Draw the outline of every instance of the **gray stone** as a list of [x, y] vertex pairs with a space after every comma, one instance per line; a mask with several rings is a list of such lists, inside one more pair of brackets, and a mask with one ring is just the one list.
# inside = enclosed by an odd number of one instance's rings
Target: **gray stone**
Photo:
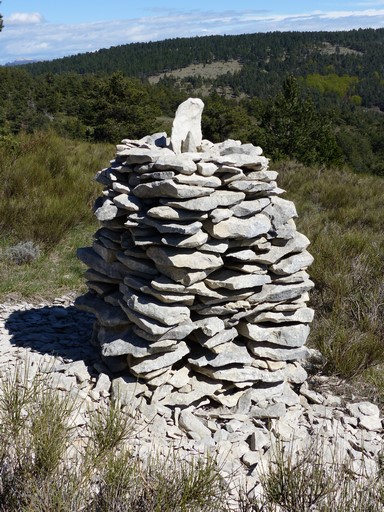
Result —
[[261, 181], [239, 180], [241, 181], [233, 181], [227, 185], [230, 190], [242, 191], [246, 193], [254, 193], [263, 192], [265, 193], [272, 190], [276, 184], [274, 182], [270, 183], [265, 182]]
[[92, 248], [98, 256], [100, 256], [105, 262], [110, 263], [116, 261], [116, 250], [112, 250], [108, 248], [107, 248], [102, 244], [95, 240], [94, 239], [92, 246]]
[[287, 285], [287, 284], [282, 285], [270, 284], [265, 284], [260, 292], [255, 293], [248, 299], [251, 304], [257, 303], [270, 302], [280, 302], [292, 300], [296, 299], [303, 295], [306, 292], [312, 289], [314, 285], [313, 281], [308, 280], [301, 283]]
[[112, 380], [112, 397], [119, 402], [121, 406], [130, 406], [135, 397], [139, 396], [145, 392], [147, 388], [146, 385], [139, 383], [137, 379], [131, 376], [125, 376], [123, 377], [119, 377]]
[[194, 303], [195, 296], [186, 294], [169, 293], [161, 292], [152, 288], [148, 286], [142, 286], [139, 290], [146, 294], [151, 295], [162, 302], [168, 304], [182, 304], [190, 306]]
[[[232, 258], [243, 262], [256, 262], [258, 258], [258, 256], [253, 250], [249, 249], [240, 249], [236, 250], [231, 250], [226, 253], [226, 257], [228, 258]], [[264, 267], [259, 265], [259, 269], [264, 269]]]
[[305, 347], [293, 348], [280, 347], [276, 345], [263, 343], [254, 343], [250, 342], [248, 345], [249, 349], [253, 355], [266, 359], [269, 359], [273, 361], [289, 361], [303, 359], [308, 355], [308, 351]]
[[245, 194], [242, 192], [238, 192], [222, 190], [217, 190], [206, 197], [202, 197], [182, 201], [164, 200], [163, 201], [167, 201], [166, 205], [169, 206], [183, 209], [203, 212], [207, 212], [215, 209], [220, 206], [225, 207], [231, 206], [240, 203], [245, 198]]
[[190, 311], [188, 307], [184, 306], [168, 306], [161, 302], [151, 298], [149, 296], [142, 294], [133, 294], [127, 299], [127, 304], [129, 308], [143, 315], [151, 318], [167, 326], [172, 326], [189, 320], [190, 316]]
[[254, 171], [247, 173], [247, 179], [253, 180], [264, 181], [268, 182], [276, 180], [278, 176], [278, 172], [269, 170], [263, 170], [261, 171]]
[[260, 430], [256, 430], [251, 434], [250, 441], [250, 449], [253, 451], [260, 451], [270, 446], [271, 442], [271, 437], [270, 433], [264, 432]]
[[205, 187], [216, 188], [222, 185], [221, 181], [218, 177], [212, 176], [200, 176], [196, 174], [190, 175], [186, 175], [180, 174], [174, 177], [174, 181], [181, 184], [187, 185], [191, 185], [201, 187]]
[[212, 239], [208, 239], [208, 241], [200, 247], [200, 250], [207, 252], [211, 252], [221, 254], [225, 253], [229, 246], [229, 242], [227, 241], [218, 240]]
[[252, 406], [249, 415], [254, 418], [280, 418], [285, 416], [286, 410], [285, 405], [281, 403], [277, 403], [272, 405], [271, 405], [264, 408], [256, 406]]
[[97, 379], [96, 385], [94, 389], [94, 390], [98, 392], [103, 396], [109, 396], [109, 392], [111, 387], [111, 381], [108, 375], [104, 373], [100, 373]]
[[209, 216], [213, 224], [214, 223], [215, 224], [222, 221], [232, 217], [233, 213], [231, 210], [222, 208], [217, 208], [211, 212]]
[[146, 332], [152, 335], [159, 336], [165, 335], [171, 328], [147, 316], [137, 312], [129, 308], [127, 304], [121, 303], [121, 307], [130, 321], [135, 324], [141, 329]]
[[122, 194], [130, 194], [131, 190], [131, 188], [129, 185], [118, 182], [113, 182], [112, 185], [112, 190], [117, 193]]
[[150, 172], [141, 174], [140, 177], [136, 177], [136, 180], [134, 186], [138, 185], [141, 181], [145, 181], [149, 180], [151, 181], [166, 180], [170, 180], [175, 177], [175, 172], [171, 171], [159, 171], [155, 170], [155, 166]]
[[231, 290], [238, 290], [256, 287], [271, 282], [271, 278], [267, 275], [251, 274], [252, 275], [238, 273], [227, 270], [220, 270], [215, 272], [211, 277], [206, 279], [205, 282], [208, 286], [214, 289], [223, 288]]
[[201, 162], [197, 164], [197, 172], [203, 176], [207, 176], [208, 177], [214, 175], [218, 168], [219, 167], [215, 164], [211, 162]]
[[126, 270], [123, 264], [116, 262], [108, 263], [101, 258], [92, 248], [79, 248], [77, 251], [77, 256], [79, 259], [93, 270], [113, 280], [122, 280], [126, 274]]
[[229, 329], [224, 329], [216, 335], [209, 337], [206, 341], [202, 341], [201, 344], [215, 353], [220, 353], [230, 347], [228, 343], [234, 340], [238, 335], [238, 331], [234, 328]]
[[359, 422], [359, 426], [369, 431], [381, 431], [383, 427], [381, 419], [377, 417], [373, 416], [368, 416], [364, 415], [360, 417]]
[[193, 414], [193, 413], [187, 410], [183, 410], [180, 414], [179, 421], [179, 426], [188, 433], [197, 435], [198, 439], [203, 439], [206, 437], [211, 437], [211, 431], [197, 418]]
[[276, 228], [285, 224], [288, 220], [292, 218], [297, 217], [297, 212], [294, 203], [276, 196], [271, 196], [271, 203], [264, 211], [271, 218], [273, 226]]
[[232, 207], [232, 212], [235, 217], [246, 217], [252, 215], [261, 211], [265, 209], [265, 207], [269, 205], [271, 201], [269, 198], [259, 198], [261, 199], [246, 200]]
[[196, 233], [192, 235], [186, 237], [186, 236], [179, 235], [166, 234], [161, 238], [161, 242], [166, 245], [169, 245], [173, 247], [186, 248], [196, 248], [200, 247], [205, 244], [208, 240], [208, 234], [201, 230]]
[[116, 256], [119, 261], [126, 267], [128, 274], [128, 270], [142, 275], [146, 275], [150, 278], [156, 276], [158, 272], [152, 261], [146, 258], [140, 259], [132, 257], [120, 252]]
[[179, 105], [176, 111], [172, 127], [171, 140], [171, 147], [176, 154], [181, 154], [183, 142], [186, 141], [188, 134], [192, 134], [188, 137], [193, 139], [195, 147], [199, 147], [202, 141], [201, 122], [201, 118], [204, 104], [200, 98], [190, 98]]
[[284, 370], [280, 370], [284, 373], [286, 379], [289, 383], [296, 384], [302, 384], [307, 378], [307, 373], [303, 367], [299, 364], [299, 363], [296, 362], [292, 363], [288, 363]]
[[179, 184], [172, 180], [163, 180], [159, 181], [156, 181], [140, 184], [135, 187], [132, 192], [137, 198], [156, 198], [160, 197], [182, 199], [198, 198], [199, 197], [208, 196], [212, 193], [212, 189], [208, 187], [194, 186]]
[[75, 302], [76, 307], [82, 310], [95, 314], [100, 324], [104, 326], [113, 327], [123, 325], [128, 325], [130, 321], [121, 309], [108, 304], [102, 299], [89, 292], [78, 297]]
[[134, 375], [141, 376], [145, 377], [145, 375], [156, 370], [165, 368], [170, 367], [175, 363], [180, 360], [189, 353], [189, 349], [185, 342], [181, 341], [177, 346], [176, 350], [162, 354], [157, 354], [146, 357], [146, 358], [137, 360], [133, 359], [130, 361], [129, 366], [131, 371]]
[[276, 263], [271, 266], [271, 270], [276, 274], [281, 275], [288, 275], [293, 274], [301, 270], [306, 268], [311, 265], [313, 261], [313, 256], [306, 250], [302, 252], [282, 259], [277, 263]]
[[202, 228], [202, 223], [198, 221], [187, 223], [189, 224], [177, 223], [173, 223], [165, 221], [162, 222], [159, 220], [151, 218], [144, 214], [131, 214], [128, 218], [138, 223], [153, 227], [160, 233], [173, 233], [185, 235], [191, 235], [195, 234], [200, 231], [201, 226]]
[[249, 383], [260, 382], [269, 383], [280, 382], [284, 380], [284, 374], [280, 371], [273, 372], [265, 371], [259, 369], [251, 366], [245, 366], [241, 368], [216, 369], [208, 366], [201, 367], [192, 365], [195, 370], [216, 380], [222, 380], [229, 381], [235, 384], [245, 382], [251, 382]]
[[177, 371], [171, 376], [169, 380], [169, 384], [178, 389], [184, 386], [188, 383], [190, 379], [189, 374], [189, 370], [188, 368], [184, 366], [184, 367]]
[[262, 156], [258, 156], [242, 154], [235, 153], [237, 154], [226, 155], [220, 156], [217, 160], [217, 164], [229, 165], [231, 166], [248, 168], [258, 170], [262, 169], [266, 169], [268, 165], [268, 159]]
[[95, 213], [96, 218], [100, 221], [106, 221], [114, 219], [118, 214], [119, 210], [117, 206], [113, 203], [113, 201], [109, 199], [105, 199], [102, 205], [97, 208], [96, 209], [94, 213]]
[[162, 292], [183, 293], [188, 293], [185, 286], [181, 284], [175, 282], [171, 279], [163, 275], [161, 275], [155, 279], [151, 280], [151, 285], [153, 288]]
[[209, 221], [205, 221], [204, 226], [211, 236], [218, 239], [237, 238], [247, 238], [245, 239], [253, 238], [266, 233], [270, 230], [271, 226], [270, 220], [264, 214], [257, 214], [249, 218], [242, 218], [232, 217], [216, 224], [210, 223]]
[[200, 282], [206, 278], [214, 269], [199, 271], [191, 270], [187, 268], [176, 268], [171, 265], [167, 265], [157, 264], [158, 270], [166, 276], [173, 280], [186, 286], [189, 286], [196, 283]]
[[224, 265], [221, 257], [213, 254], [205, 253], [199, 251], [187, 250], [180, 251], [166, 247], [158, 247], [154, 246], [147, 249], [147, 255], [155, 262], [156, 266], [163, 265], [179, 268], [185, 268], [193, 270], [212, 270]]
[[247, 322], [240, 322], [237, 328], [238, 332], [244, 336], [256, 342], [266, 342], [286, 347], [301, 347], [306, 342], [310, 329], [308, 325], [303, 324], [273, 327], [267, 327], [249, 323]]
[[238, 143], [238, 141], [233, 141], [227, 140], [223, 145], [225, 146], [220, 150], [220, 154], [223, 155], [240, 154], [244, 154], [249, 155], [255, 157], [262, 155], [263, 152], [261, 146], [255, 146], [249, 143], [246, 144]]
[[166, 148], [159, 148], [159, 149], [140, 147], [135, 148], [128, 148], [124, 150], [117, 152], [116, 155], [122, 161], [129, 165], [138, 164], [142, 165], [143, 164], [156, 162], [155, 161], [160, 158], [168, 155], [173, 156], [174, 154], [170, 149]]
[[242, 170], [237, 167], [229, 166], [225, 165], [221, 165], [217, 170], [216, 173], [220, 178], [223, 184], [226, 185], [232, 182], [233, 181], [237, 181], [243, 179], [245, 179], [245, 176]]
[[195, 321], [194, 325], [196, 329], [201, 329], [205, 335], [210, 337], [215, 335], [223, 330], [225, 326], [223, 321], [221, 319], [214, 317], [210, 318], [206, 318], [201, 320]]
[[327, 405], [325, 402], [325, 397], [313, 390], [309, 389], [308, 384], [309, 383], [305, 382], [301, 385], [300, 390], [300, 394], [304, 396], [304, 397], [308, 399], [309, 403], [320, 405], [320, 404], [325, 403], [325, 405]]
[[228, 347], [228, 350], [222, 353], [218, 354], [211, 354], [203, 356], [196, 358], [189, 358], [187, 361], [195, 367], [203, 367], [208, 365], [214, 368], [218, 368], [229, 365], [234, 364], [244, 364], [251, 365], [253, 361], [253, 357], [249, 353], [246, 347], [236, 347], [236, 350], [231, 350], [231, 347]]
[[262, 312], [252, 317], [248, 317], [252, 322], [259, 323], [263, 322], [282, 323], [290, 322], [311, 323], [313, 319], [314, 315], [314, 310], [306, 307], [302, 307], [293, 311], [275, 312], [268, 311]]
[[[119, 208], [121, 208], [128, 211], [132, 211], [135, 212], [140, 210], [142, 206], [140, 199], [133, 195], [129, 195], [125, 193], [122, 193], [112, 198], [112, 200], [115, 205]], [[106, 220], [104, 219], [98, 219], [101, 220]]]
[[165, 220], [182, 220], [180, 221], [201, 220], [207, 218], [207, 214], [202, 213], [193, 211], [185, 210], [179, 210], [172, 208], [168, 206], [158, 206], [150, 208], [147, 212], [147, 215], [154, 218]]

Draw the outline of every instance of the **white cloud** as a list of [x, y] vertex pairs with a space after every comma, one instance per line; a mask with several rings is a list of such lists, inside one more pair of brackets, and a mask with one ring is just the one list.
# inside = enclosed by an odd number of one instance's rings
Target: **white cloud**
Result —
[[14, 12], [4, 20], [7, 25], [23, 25], [38, 24], [43, 22], [44, 20], [43, 16], [37, 12], [28, 13], [22, 12]]
[[[326, 30], [348, 30], [353, 28], [384, 27], [384, 9], [373, 9], [339, 11], [316, 11], [292, 14], [284, 14], [256, 11], [226, 11], [222, 13], [197, 11], [183, 12], [179, 10], [175, 13], [131, 19], [67, 25], [46, 23], [40, 13], [15, 13], [6, 21], [1, 37], [2, 47], [0, 64], [22, 58], [37, 59], [50, 59], [134, 42], [153, 41], [169, 38], [216, 34], [233, 34], [275, 31], [299, 30], [303, 31]], [[8, 21], [13, 18], [13, 24]]]

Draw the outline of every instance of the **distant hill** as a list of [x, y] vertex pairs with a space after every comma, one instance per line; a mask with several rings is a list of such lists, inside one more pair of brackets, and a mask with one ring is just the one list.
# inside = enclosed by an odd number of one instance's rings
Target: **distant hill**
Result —
[[35, 59], [29, 60], [31, 59], [20, 59], [18, 60], [6, 63], [4, 66], [12, 67], [14, 66], [18, 66], [35, 63], [41, 61], [39, 61]]
[[[284, 78], [289, 74], [304, 77], [315, 74], [356, 77], [356, 94], [362, 97], [363, 105], [384, 108], [384, 85], [375, 73], [384, 74], [384, 29], [359, 29], [349, 31], [327, 32], [279, 32], [169, 39], [156, 42], [126, 44], [96, 51], [48, 61], [33, 63], [26, 66], [30, 74], [39, 75], [48, 73], [57, 74], [68, 72], [80, 74], [111, 74], [119, 70], [129, 77], [136, 77], [143, 80], [149, 79], [153, 82], [162, 79], [190, 83], [194, 89], [209, 86], [226, 90], [229, 86], [233, 95], [240, 97], [244, 95], [266, 98], [278, 91]], [[236, 63], [236, 69], [210, 76], [204, 73], [204, 66], [223, 63]], [[189, 68], [189, 75], [184, 71]]]
[[202, 124], [204, 136], [215, 142], [229, 137], [260, 145], [273, 160], [294, 158], [307, 165], [348, 165], [357, 171], [384, 175], [384, 28], [331, 32], [279, 32], [170, 39], [156, 42], [128, 44], [50, 61], [0, 66], [0, 129], [8, 138], [0, 140], [0, 144], [13, 144], [13, 134], [49, 129], [67, 137], [100, 142], [114, 142], [126, 137], [139, 138], [153, 131], [169, 131], [174, 113], [180, 102], [191, 96], [204, 97], [205, 106]]

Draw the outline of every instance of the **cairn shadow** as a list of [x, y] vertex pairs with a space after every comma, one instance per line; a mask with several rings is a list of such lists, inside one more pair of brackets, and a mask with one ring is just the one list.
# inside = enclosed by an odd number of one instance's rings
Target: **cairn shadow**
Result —
[[66, 362], [83, 360], [87, 366], [101, 361], [98, 348], [91, 343], [93, 329], [94, 315], [80, 310], [72, 306], [65, 307], [61, 306], [46, 306], [12, 312], [6, 320], [5, 326], [11, 337], [10, 341], [12, 345], [27, 348], [42, 355], [47, 354], [62, 358]]

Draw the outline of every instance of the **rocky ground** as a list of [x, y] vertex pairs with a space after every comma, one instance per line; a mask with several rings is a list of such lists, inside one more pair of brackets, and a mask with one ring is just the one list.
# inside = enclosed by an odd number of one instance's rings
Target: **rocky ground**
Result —
[[[316, 442], [326, 462], [332, 462], [335, 456], [348, 459], [351, 469], [357, 473], [363, 471], [373, 475], [378, 469], [378, 460], [383, 446], [382, 421], [378, 407], [366, 401], [347, 403], [331, 392], [316, 392], [306, 382], [301, 386], [298, 394], [285, 390], [283, 403], [268, 406], [267, 419], [265, 410], [253, 407], [251, 414], [246, 405], [235, 413], [227, 414], [212, 407], [209, 403], [189, 406], [167, 405], [167, 383], [161, 382], [155, 392], [134, 378], [126, 375], [113, 374], [103, 362], [96, 347], [91, 344], [94, 316], [73, 307], [74, 296], [68, 295], [47, 303], [33, 304], [25, 302], [0, 304], [0, 375], [3, 380], [12, 375], [20, 365], [28, 369], [28, 377], [32, 378], [38, 371], [47, 373], [51, 387], [71, 394], [78, 403], [73, 419], [80, 432], [85, 428], [90, 414], [97, 408], [105, 405], [111, 397], [118, 395], [122, 405], [134, 420], [134, 434], [130, 441], [133, 451], [141, 458], [146, 459], [153, 450], [166, 452], [170, 448], [183, 458], [197, 454], [212, 453], [217, 456], [223, 476], [233, 476], [233, 495], [237, 494], [240, 482], [249, 489], [257, 489], [260, 481], [260, 470], [274, 455], [277, 444], [289, 445], [293, 452], [307, 450], [310, 445]], [[181, 391], [183, 384], [183, 368], [175, 376]]]

